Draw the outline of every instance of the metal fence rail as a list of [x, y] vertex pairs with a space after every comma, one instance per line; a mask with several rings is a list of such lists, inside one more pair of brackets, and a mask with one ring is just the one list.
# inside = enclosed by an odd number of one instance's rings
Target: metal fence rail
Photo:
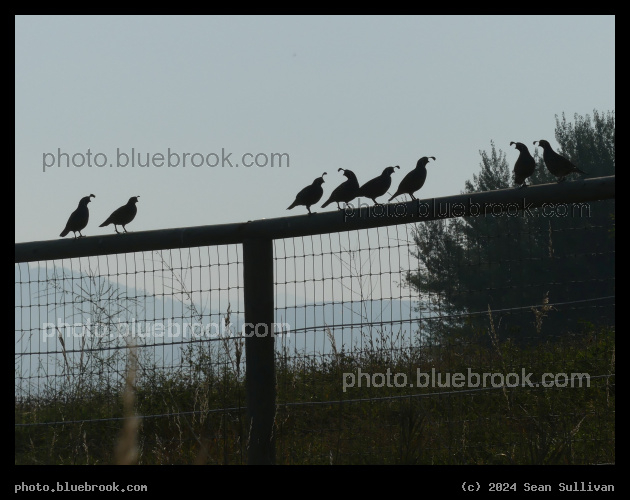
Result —
[[[140, 463], [522, 463], [568, 461], [598, 463], [614, 461], [614, 345], [614, 244], [602, 237], [614, 228], [614, 221], [577, 215], [560, 224], [540, 212], [546, 207], [600, 206], [601, 200], [614, 199], [615, 176], [453, 197], [233, 224], [15, 244], [16, 321], [15, 384], [16, 462], [111, 463], [125, 415], [122, 395], [131, 372], [135, 375], [135, 412], [141, 419], [137, 445]], [[444, 261], [443, 277], [456, 276], [460, 284], [446, 292], [420, 286], [413, 280], [425, 266], [421, 253], [436, 252], [418, 245], [432, 239], [423, 233], [445, 221], [484, 215], [504, 220], [488, 233], [452, 232], [474, 252]], [[449, 387], [417, 384], [426, 374], [489, 370], [505, 374], [533, 370], [531, 381], [539, 383], [544, 367], [561, 372], [590, 372], [590, 387], [549, 386], [521, 384], [513, 387]], [[540, 218], [545, 223], [522, 225], [526, 218]], [[486, 277], [478, 286], [473, 279], [477, 274]], [[587, 249], [575, 241], [591, 240]]]

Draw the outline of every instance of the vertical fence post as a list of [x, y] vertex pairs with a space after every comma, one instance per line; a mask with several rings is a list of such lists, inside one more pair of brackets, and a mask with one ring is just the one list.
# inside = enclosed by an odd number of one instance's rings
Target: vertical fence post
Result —
[[275, 440], [273, 431], [276, 407], [275, 347], [274, 343], [273, 326], [274, 319], [273, 244], [271, 239], [245, 239], [243, 243], [245, 327], [247, 424], [248, 436], [248, 464], [275, 464]]

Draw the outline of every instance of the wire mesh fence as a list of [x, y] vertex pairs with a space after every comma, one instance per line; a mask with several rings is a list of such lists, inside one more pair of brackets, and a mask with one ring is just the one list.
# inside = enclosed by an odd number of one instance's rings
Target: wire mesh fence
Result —
[[[92, 450], [97, 458], [112, 450], [118, 435], [111, 430], [117, 429], [123, 416], [121, 402], [129, 366], [130, 347], [135, 347], [137, 354], [137, 411], [143, 418], [143, 448], [154, 450], [158, 461], [166, 462], [177, 457], [171, 456], [173, 434], [165, 429], [173, 425], [182, 431], [182, 447], [195, 426], [214, 417], [217, 408], [243, 407], [243, 394], [228, 385], [228, 372], [236, 380], [241, 378], [242, 360], [237, 358], [242, 341], [239, 336], [243, 301], [241, 248], [237, 245], [219, 246], [91, 257], [16, 265], [16, 424], [28, 426], [45, 424], [53, 428], [52, 433], [76, 429], [79, 449]], [[33, 404], [45, 412], [32, 415]], [[37, 429], [45, 436], [51, 429]], [[66, 459], [73, 461], [79, 459], [69, 454]]]
[[[614, 402], [614, 201], [589, 202], [589, 212], [567, 215], [519, 212], [517, 216], [464, 217], [273, 239], [274, 323], [270, 325], [275, 339], [275, 412], [273, 430], [276, 463], [296, 464], [389, 463], [447, 464], [534, 463], [615, 463]], [[138, 463], [246, 463], [250, 440], [245, 374], [247, 366], [243, 247], [236, 243], [17, 263], [15, 267], [15, 463], [113, 463], [122, 440], [133, 439]], [[139, 417], [132, 438], [123, 430], [131, 417]]]
[[[573, 223], [572, 228], [551, 229], [552, 242], [572, 233], [582, 233], [580, 240], [593, 240], [600, 251], [555, 251], [550, 258], [548, 222], [539, 235], [531, 227], [524, 232], [497, 232], [490, 245], [510, 249], [515, 238], [523, 242], [535, 237], [546, 241], [543, 255], [528, 247], [525, 256], [514, 256], [492, 265], [524, 266], [526, 261], [546, 261], [546, 271], [535, 276], [495, 273], [479, 288], [458, 289], [456, 297], [463, 303], [485, 302], [485, 309], [458, 310], [444, 293], [430, 292], [415, 283], [422, 259], [416, 258], [423, 225], [408, 225], [318, 237], [276, 241], [275, 249], [276, 287], [276, 313], [298, 326], [278, 344], [278, 450], [282, 463], [611, 463], [614, 459], [614, 243], [598, 239], [611, 228]], [[557, 281], [555, 276], [566, 273], [566, 259], [578, 259], [584, 254], [600, 270], [586, 278]], [[489, 274], [488, 262], [478, 256], [475, 262], [450, 261], [451, 275]]]

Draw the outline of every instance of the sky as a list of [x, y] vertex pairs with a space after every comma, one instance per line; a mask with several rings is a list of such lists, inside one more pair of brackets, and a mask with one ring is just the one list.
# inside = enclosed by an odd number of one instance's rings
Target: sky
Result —
[[321, 205], [344, 178], [337, 168], [353, 169], [361, 184], [380, 174], [385, 167], [398, 164], [390, 193], [421, 156], [433, 156], [426, 183], [416, 195], [422, 199], [459, 194], [480, 167], [480, 150], [490, 150], [492, 140], [512, 165], [518, 156], [510, 141], [529, 143], [546, 138], [556, 148], [554, 133], [556, 116], [584, 115], [615, 110], [615, 16], [536, 16], [16, 16], [15, 26], [15, 242], [56, 239], [81, 198], [91, 194], [90, 221], [83, 234], [89, 236], [114, 233], [114, 228], [97, 226], [132, 196], [139, 196], [138, 214], [127, 230], [136, 231], [229, 223], [305, 214], [304, 206], [287, 211], [297, 192], [327, 171]]

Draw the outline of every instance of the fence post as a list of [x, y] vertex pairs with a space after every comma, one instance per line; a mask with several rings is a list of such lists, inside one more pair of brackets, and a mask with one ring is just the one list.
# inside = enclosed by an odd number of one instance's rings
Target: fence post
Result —
[[248, 464], [275, 464], [275, 439], [273, 431], [276, 407], [275, 346], [273, 332], [274, 313], [273, 250], [273, 239], [244, 239], [243, 244], [245, 326], [246, 376], [247, 426], [249, 435], [248, 442]]

